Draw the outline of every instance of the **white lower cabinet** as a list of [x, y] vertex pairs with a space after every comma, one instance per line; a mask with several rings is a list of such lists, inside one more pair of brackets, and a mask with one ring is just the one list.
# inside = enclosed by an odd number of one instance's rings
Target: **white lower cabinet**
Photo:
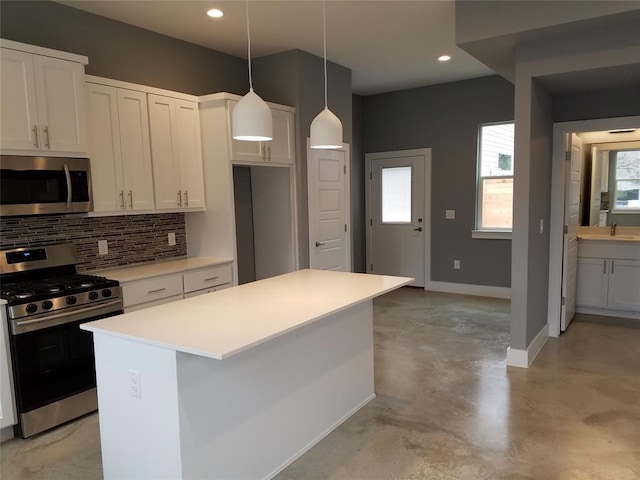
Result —
[[640, 260], [621, 258], [611, 258], [579, 257], [577, 264], [577, 285], [576, 306], [628, 311], [640, 312]]
[[130, 281], [122, 281], [121, 285], [123, 293], [124, 310], [128, 313], [137, 310], [151, 307], [171, 302], [178, 300], [209, 293], [233, 286], [232, 264], [226, 264], [218, 265], [191, 270]]

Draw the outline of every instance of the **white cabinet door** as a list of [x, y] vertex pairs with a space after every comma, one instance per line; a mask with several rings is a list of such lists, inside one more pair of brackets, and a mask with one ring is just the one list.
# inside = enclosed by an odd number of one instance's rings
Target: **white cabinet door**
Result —
[[154, 205], [153, 181], [146, 93], [124, 89], [117, 89], [118, 101], [119, 123], [124, 179], [124, 186], [125, 206], [127, 210], [152, 210]]
[[123, 176], [116, 88], [97, 84], [87, 83], [86, 88], [88, 109], [89, 137], [89, 142], [92, 182], [93, 205], [96, 212], [123, 211], [125, 207]]
[[266, 161], [278, 163], [292, 164], [295, 156], [294, 123], [294, 113], [292, 112], [272, 108], [273, 124], [273, 140], [266, 143]]
[[577, 265], [577, 282], [576, 305], [581, 306], [602, 307], [606, 307], [608, 302], [608, 278], [609, 261], [604, 259], [590, 258], [578, 258]]
[[180, 181], [183, 198], [182, 207], [186, 209], [195, 208], [203, 208], [205, 204], [203, 167], [198, 104], [190, 101], [175, 99], [176, 134], [177, 156], [179, 164]]
[[609, 288], [608, 295], [608, 306], [612, 308], [640, 311], [640, 261], [634, 260], [610, 260]]
[[199, 115], [197, 103], [158, 95], [149, 94], [149, 114], [151, 137], [156, 209], [187, 209], [204, 207], [203, 169], [200, 136]]
[[8, 49], [0, 49], [0, 108], [1, 114], [0, 145], [2, 149], [38, 150], [39, 146], [35, 83], [33, 69], [33, 63], [31, 54]]
[[148, 99], [150, 133], [155, 197], [155, 205], [157, 209], [175, 209], [182, 205], [182, 193], [180, 185], [180, 172], [178, 160], [178, 148], [176, 134], [176, 120], [174, 99], [162, 96], [149, 94]]
[[62, 152], [87, 152], [87, 141], [84, 96], [84, 71], [83, 66], [77, 63], [34, 54], [33, 59], [35, 77], [38, 118], [41, 130], [41, 149]]

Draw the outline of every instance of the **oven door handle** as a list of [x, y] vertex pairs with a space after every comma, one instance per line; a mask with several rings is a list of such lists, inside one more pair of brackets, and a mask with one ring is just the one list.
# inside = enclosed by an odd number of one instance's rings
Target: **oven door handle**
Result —
[[93, 314], [99, 314], [116, 313], [122, 311], [122, 300], [119, 298], [102, 303], [98, 305], [84, 306], [76, 310], [47, 315], [40, 318], [25, 320], [12, 320], [12, 334], [16, 335], [29, 332], [84, 319]]
[[67, 185], [67, 202], [66, 204], [67, 208], [71, 208], [72, 198], [72, 183], [71, 181], [69, 167], [67, 163], [66, 162], [63, 166]]

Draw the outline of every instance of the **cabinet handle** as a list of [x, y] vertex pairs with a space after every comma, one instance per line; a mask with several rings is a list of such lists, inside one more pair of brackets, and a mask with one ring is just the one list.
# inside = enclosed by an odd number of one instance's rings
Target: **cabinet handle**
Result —
[[128, 196], [129, 198], [129, 203], [130, 209], [133, 209], [133, 201], [132, 190], [129, 190]]
[[219, 279], [219, 276], [216, 276], [214, 277], [207, 278], [203, 281], [206, 282], [207, 282]]
[[180, 189], [177, 194], [177, 202], [179, 207], [182, 207], [182, 193]]
[[607, 272], [607, 260], [604, 260], [603, 263], [603, 274], [606, 274]]
[[156, 289], [148, 291], [149, 294], [156, 293], [158, 293], [166, 290], [166, 288], [158, 288], [160, 289]]
[[325, 245], [325, 242], [322, 242], [316, 241], [315, 244], [316, 247], [319, 247]]
[[261, 156], [264, 162], [265, 160], [266, 162], [266, 147], [265, 145], [261, 145]]
[[50, 145], [49, 129], [48, 126], [46, 126], [44, 127], [45, 139], [45, 146], [49, 149], [51, 148]]
[[184, 193], [185, 202], [185, 207], [188, 207], [189, 205], [188, 194], [188, 190], [185, 190]]
[[615, 262], [614, 260], [611, 260], [611, 274], [614, 274], [614, 270]]
[[123, 211], [125, 208], [124, 193], [125, 192], [121, 190], [120, 193], [120, 207]]
[[37, 148], [39, 148], [38, 134], [38, 130], [37, 125], [34, 125], [34, 126], [32, 129], [34, 136], [34, 146]]
[[271, 156], [270, 145], [265, 145], [265, 152], [267, 160], [267, 161], [271, 161]]

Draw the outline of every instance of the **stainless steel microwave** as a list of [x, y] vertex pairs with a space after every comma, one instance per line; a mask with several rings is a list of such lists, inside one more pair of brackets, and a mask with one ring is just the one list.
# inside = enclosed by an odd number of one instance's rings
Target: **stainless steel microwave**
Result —
[[90, 163], [88, 158], [68, 158], [16, 156], [2, 155], [0, 159], [0, 216], [36, 215], [60, 213], [78, 213], [90, 211], [92, 207]]

